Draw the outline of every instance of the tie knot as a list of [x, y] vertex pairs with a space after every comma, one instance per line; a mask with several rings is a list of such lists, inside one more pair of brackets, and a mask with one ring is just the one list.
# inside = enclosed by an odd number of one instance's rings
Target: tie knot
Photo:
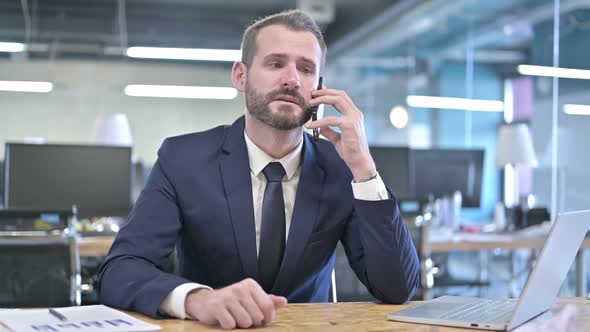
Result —
[[272, 162], [268, 164], [267, 165], [262, 171], [266, 178], [267, 182], [281, 182], [284, 175], [285, 175], [285, 171], [280, 162]]

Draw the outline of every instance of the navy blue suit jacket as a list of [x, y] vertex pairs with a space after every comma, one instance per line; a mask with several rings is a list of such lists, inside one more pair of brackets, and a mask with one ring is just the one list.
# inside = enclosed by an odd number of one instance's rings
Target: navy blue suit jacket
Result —
[[[249, 162], [244, 136], [244, 118], [240, 117], [232, 126], [221, 126], [207, 131], [165, 139], [158, 153], [158, 157], [146, 186], [134, 206], [125, 224], [120, 230], [100, 271], [99, 300], [106, 305], [139, 312], [157, 318], [160, 304], [173, 289], [183, 283], [196, 282], [218, 288], [249, 278], [257, 279], [257, 260], [252, 190]], [[326, 140], [315, 141], [306, 133], [304, 138], [302, 167], [284, 259], [272, 290], [272, 294], [286, 296], [289, 302], [328, 302], [335, 248], [339, 240], [343, 243], [350, 264], [359, 278], [376, 298], [387, 303], [403, 303], [412, 297], [419, 280], [419, 263], [411, 237], [401, 218], [395, 197], [391, 192], [390, 199], [379, 201], [354, 200], [351, 184], [352, 175], [332, 144]], [[162, 268], [177, 245], [180, 275], [163, 272]]]

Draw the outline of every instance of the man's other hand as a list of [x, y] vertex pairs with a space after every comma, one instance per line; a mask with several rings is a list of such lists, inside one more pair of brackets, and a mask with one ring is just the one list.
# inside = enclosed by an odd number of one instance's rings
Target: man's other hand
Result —
[[191, 292], [187, 297], [185, 303], [185, 309], [188, 316], [198, 320], [205, 324], [212, 325], [219, 324], [223, 329], [246, 328], [261, 326], [270, 323], [275, 317], [276, 310], [283, 308], [287, 303], [287, 299], [283, 297], [267, 294], [255, 280], [249, 278], [218, 290], [200, 289]]

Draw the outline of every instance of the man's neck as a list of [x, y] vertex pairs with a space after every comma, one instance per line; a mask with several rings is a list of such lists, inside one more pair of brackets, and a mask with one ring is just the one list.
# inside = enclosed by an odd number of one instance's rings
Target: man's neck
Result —
[[245, 131], [248, 138], [262, 150], [273, 158], [278, 159], [282, 158], [291, 152], [296, 148], [303, 138], [303, 129], [299, 127], [292, 130], [285, 131], [272, 128], [249, 115], [246, 110], [245, 123]]

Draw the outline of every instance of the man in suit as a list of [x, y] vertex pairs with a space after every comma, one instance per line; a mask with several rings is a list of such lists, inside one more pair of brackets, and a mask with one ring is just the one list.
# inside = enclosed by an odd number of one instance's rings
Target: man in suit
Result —
[[[238, 90], [245, 93], [246, 113], [230, 126], [222, 126], [206, 131], [166, 139], [159, 150], [158, 157], [148, 181], [126, 222], [118, 234], [100, 273], [100, 300], [107, 305], [140, 312], [155, 317], [169, 316], [196, 319], [206, 324], [218, 324], [225, 328], [260, 326], [273, 320], [276, 311], [289, 302], [328, 302], [335, 247], [341, 240], [353, 270], [375, 297], [387, 303], [403, 303], [413, 295], [419, 279], [419, 263], [410, 235], [402, 221], [394, 194], [385, 187], [377, 172], [367, 144], [362, 114], [345, 92], [327, 88], [316, 90], [320, 72], [324, 64], [326, 47], [320, 30], [311, 18], [299, 11], [288, 11], [264, 18], [246, 29], [242, 45], [242, 59], [232, 67], [232, 81]], [[310, 122], [311, 108], [320, 104], [333, 105], [342, 115]], [[162, 267], [177, 247], [180, 275], [163, 272]], [[304, 124], [308, 128], [319, 128], [326, 139], [315, 140], [303, 131]], [[340, 127], [340, 134], [329, 127]]]

